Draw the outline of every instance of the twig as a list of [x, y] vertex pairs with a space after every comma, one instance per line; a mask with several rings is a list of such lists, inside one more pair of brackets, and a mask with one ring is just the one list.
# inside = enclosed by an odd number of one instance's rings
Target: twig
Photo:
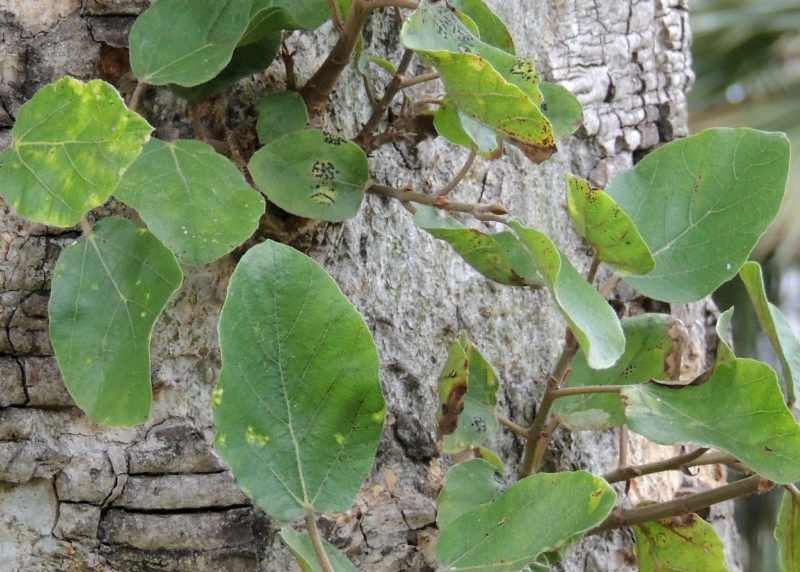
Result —
[[723, 453], [709, 453], [708, 448], [700, 448], [694, 451], [659, 461], [637, 466], [621, 467], [604, 475], [603, 478], [610, 483], [622, 482], [643, 476], [667, 471], [680, 470], [690, 467], [703, 466], [713, 464], [727, 464], [736, 460], [733, 456]]
[[130, 110], [136, 112], [139, 106], [141, 98], [146, 90], [149, 86], [146, 83], [139, 81], [130, 97], [127, 105]]
[[334, 572], [333, 567], [325, 550], [316, 521], [314, 512], [312, 510], [306, 509], [305, 518], [306, 527], [310, 538], [318, 561], [323, 571], [324, 572]]
[[337, 4], [335, 0], [326, 0], [328, 6], [331, 13], [331, 18], [335, 27], [341, 32], [344, 30], [344, 25], [341, 18]]
[[478, 220], [496, 222], [506, 222], [506, 209], [500, 205], [494, 204], [476, 204], [452, 202], [445, 197], [438, 197], [408, 190], [401, 190], [374, 184], [367, 188], [365, 192], [395, 199], [407, 203], [409, 202], [426, 205], [452, 212], [460, 212], [469, 214]]
[[627, 427], [624, 425], [620, 427], [618, 447], [618, 470], [628, 466], [628, 456], [629, 434]]
[[414, 56], [414, 52], [410, 50], [405, 50], [403, 54], [394, 76], [386, 87], [382, 98], [376, 104], [371, 115], [358, 134], [355, 139], [362, 147], [369, 149], [373, 138], [373, 133], [380, 123], [383, 117], [394, 98], [399, 91], [402, 83], [402, 76], [406, 72], [412, 61]]
[[[543, 446], [538, 443], [542, 439], [549, 412], [556, 398], [554, 394], [566, 378], [569, 372], [569, 365], [578, 350], [578, 344], [571, 332], [567, 330], [565, 346], [554, 370], [548, 381], [542, 400], [530, 429], [521, 468], [521, 478], [527, 477], [534, 471], [534, 467], [537, 447]], [[547, 439], [545, 439], [545, 447]]]
[[458, 186], [468, 174], [474, 164], [477, 154], [476, 149], [471, 149], [468, 157], [465, 163], [460, 170], [451, 181], [434, 194], [437, 196], [442, 197], [446, 196], [458, 187]]
[[403, 79], [400, 88], [405, 89], [424, 83], [437, 80], [441, 77], [439, 73], [435, 72], [431, 72], [429, 73], [421, 74], [417, 76], [411, 78]]
[[84, 236], [88, 237], [92, 234], [93, 228], [91, 224], [85, 215], [81, 217], [80, 222], [81, 229]]
[[518, 436], [527, 439], [528, 435], [528, 429], [500, 415], [496, 415], [496, 418], [501, 425], [502, 425]]
[[533, 468], [532, 472], [535, 473], [539, 471], [542, 465], [545, 453], [551, 438], [560, 424], [559, 419], [551, 419], [542, 433], [534, 451], [533, 460]]
[[297, 79], [295, 71], [294, 56], [294, 52], [288, 49], [285, 43], [283, 42], [280, 55], [283, 63], [284, 64], [286, 88], [290, 91], [297, 91]]
[[566, 397], [590, 394], [609, 393], [620, 393], [625, 386], [619, 385], [598, 385], [596, 386], [580, 386], [555, 390], [551, 392], [552, 399], [554, 400], [559, 398]]
[[371, 9], [394, 7], [397, 8], [416, 9], [419, 3], [415, 0], [367, 0]]
[[593, 284], [600, 266], [601, 261], [598, 255], [595, 253], [592, 259], [590, 268], [587, 275], [586, 280], [591, 284]]
[[189, 107], [189, 115], [191, 124], [196, 137], [202, 141], [207, 142], [208, 138], [207, 133], [202, 123], [200, 115], [200, 110], [198, 105], [193, 105]]
[[737, 498], [753, 494], [766, 492], [774, 486], [772, 482], [764, 479], [760, 476], [754, 475], [727, 485], [703, 492], [678, 498], [668, 502], [626, 510], [618, 510], [611, 514], [604, 523], [587, 533], [588, 536], [619, 528], [636, 525], [699, 511], [713, 505]]
[[800, 502], [800, 489], [798, 489], [795, 485], [791, 484], [786, 484], [788, 485], [784, 485], [784, 489], [788, 491], [793, 497], [795, 502]]

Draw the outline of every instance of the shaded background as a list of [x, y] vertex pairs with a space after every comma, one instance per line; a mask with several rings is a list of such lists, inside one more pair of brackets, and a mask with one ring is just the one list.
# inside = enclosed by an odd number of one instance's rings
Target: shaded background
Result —
[[[695, 0], [691, 5], [691, 25], [694, 37], [693, 52], [696, 83], [690, 95], [690, 129], [695, 132], [710, 126], [742, 126], [786, 132], [792, 141], [793, 154], [790, 180], [781, 214], [754, 252], [753, 258], [762, 264], [769, 296], [786, 314], [796, 332], [800, 332], [800, 7], [800, 0]], [[778, 570], [773, 532], [781, 491], [741, 502], [737, 510], [737, 519], [748, 544], [749, 561], [745, 569], [755, 572]], [[736, 305], [734, 329], [737, 354], [765, 360], [777, 367], [777, 361], [768, 342], [761, 332], [743, 286], [737, 279], [721, 287], [714, 297], [721, 310]]]

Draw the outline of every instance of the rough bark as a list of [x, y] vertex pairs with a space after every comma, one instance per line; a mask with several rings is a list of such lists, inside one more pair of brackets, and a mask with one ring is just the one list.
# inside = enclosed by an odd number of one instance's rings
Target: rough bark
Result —
[[[28, 224], [0, 203], [0, 478], [0, 571], [280, 571], [294, 569], [267, 516], [251, 507], [211, 448], [210, 395], [220, 365], [215, 325], [235, 255], [202, 269], [186, 269], [187, 279], [157, 327], [153, 343], [155, 409], [148, 425], [121, 431], [91, 425], [72, 404], [60, 380], [47, 337], [47, 298], [52, 266], [61, 249], [79, 234]], [[436, 493], [445, 467], [434, 442], [435, 380], [456, 331], [465, 330], [497, 367], [504, 384], [501, 408], [518, 423], [528, 422], [543, 381], [559, 351], [563, 324], [545, 293], [499, 287], [478, 276], [442, 245], [417, 230], [400, 205], [370, 196], [358, 218], [345, 224], [321, 226], [294, 244], [323, 263], [366, 318], [378, 343], [390, 415], [374, 472], [351, 512], [322, 519], [323, 534], [348, 553], [363, 571], [432, 570]], [[568, 170], [601, 183], [661, 142], [686, 133], [685, 92], [691, 82], [686, 0], [565, 0], [542, 2], [493, 0], [498, 13], [509, 23], [521, 53], [535, 57], [549, 80], [562, 82], [576, 93], [586, 108], [584, 126], [547, 165], [534, 166], [513, 149], [502, 161], [478, 163], [457, 194], [461, 199], [499, 201], [525, 220], [553, 236], [580, 267], [588, 264], [585, 249], [571, 230], [564, 211], [563, 176]], [[39, 87], [65, 74], [119, 80], [126, 64], [123, 47], [133, 16], [147, 5], [147, 0], [0, 0], [0, 147], [6, 146], [15, 112]], [[437, 140], [386, 146], [372, 157], [373, 177], [380, 182], [425, 190], [439, 187], [462, 165], [464, 154]], [[547, 463], [554, 469], [586, 468], [598, 472], [615, 467], [616, 434], [559, 434]], [[563, 564], [564, 570], [629, 570], [633, 551], [631, 534], [617, 532], [576, 544]], [[328, 127], [353, 137], [370, 112], [359, 77], [348, 71], [336, 88]], [[723, 477], [717, 468], [694, 478], [679, 474], [638, 482], [625, 502], [661, 499], [682, 488], [709, 486]], [[143, 110], [162, 135], [189, 133], [184, 106], [162, 90], [145, 98]], [[263, 76], [243, 83], [228, 110], [230, 123], [252, 128], [252, 103], [262, 89], [282, 85], [282, 68], [276, 64]], [[334, 42], [330, 24], [316, 32], [292, 36], [300, 79], [308, 78]], [[397, 59], [397, 24], [386, 15], [372, 18], [367, 35], [370, 49]], [[695, 325], [696, 355], [704, 357], [707, 308], [703, 304], [679, 310]], [[729, 509], [711, 513], [730, 545], [737, 546]], [[632, 441], [632, 460], [649, 460], [672, 453]], [[519, 459], [521, 442], [506, 434], [498, 445], [508, 459]], [[732, 570], [739, 569], [735, 548], [729, 555]], [[113, 203], [105, 211], [128, 212]]]

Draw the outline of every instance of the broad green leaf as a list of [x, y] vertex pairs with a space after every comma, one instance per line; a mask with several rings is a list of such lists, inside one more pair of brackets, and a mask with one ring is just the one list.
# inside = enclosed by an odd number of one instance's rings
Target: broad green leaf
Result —
[[490, 501], [464, 513], [454, 520], [440, 527], [440, 535], [437, 547], [437, 559], [443, 569], [450, 571], [495, 572], [516, 572], [535, 561], [539, 555], [557, 548], [601, 523], [612, 510], [616, 497], [615, 493], [605, 481], [586, 472], [537, 474], [521, 480]]
[[783, 495], [774, 534], [778, 547], [778, 562], [781, 572], [800, 572], [800, 501], [787, 490]]
[[149, 416], [152, 396], [150, 377], [150, 343], [153, 327], [171, 295], [179, 288], [182, 280], [181, 270], [174, 256], [149, 232], [124, 219], [112, 217], [99, 221], [90, 234], [62, 252], [56, 265], [48, 308], [51, 342], [66, 386], [78, 406], [95, 422], [113, 426], [131, 426], [145, 422]]
[[460, 111], [511, 140], [534, 161], [544, 160], [555, 151], [555, 141], [551, 125], [540, 109], [543, 97], [539, 87], [539, 77], [534, 65], [478, 40], [444, 3], [434, 4], [424, 1], [403, 26], [401, 37], [404, 46], [423, 55], [431, 61], [440, 73], [450, 102]]
[[[283, 527], [280, 532], [281, 537], [293, 553], [302, 572], [324, 572], [318, 562], [312, 542], [309, 536], [306, 532], [300, 532], [288, 527]], [[333, 572], [359, 572], [356, 568], [343, 553], [328, 543], [323, 539], [323, 546], [333, 568]]]
[[481, 124], [477, 121], [459, 111], [455, 106], [448, 104], [443, 104], [434, 115], [434, 126], [440, 136], [457, 145], [476, 150], [482, 157], [490, 159], [496, 158], [501, 154], [502, 148], [497, 133], [493, 130]]
[[[617, 363], [608, 369], [594, 370], [587, 365], [585, 354], [580, 350], [573, 360], [567, 387], [577, 387], [603, 385], [627, 385], [644, 383], [654, 379], [676, 378], [679, 374], [681, 349], [678, 343], [677, 330], [684, 326], [672, 316], [660, 314], [646, 314], [622, 320], [622, 326], [626, 339], [625, 352]], [[625, 421], [624, 405], [618, 394], [588, 394], [557, 399], [553, 407], [553, 414], [566, 426], [574, 431], [601, 430], [624, 425]]]
[[784, 386], [788, 403], [792, 405], [796, 400], [796, 396], [800, 389], [800, 343], [791, 326], [779, 308], [769, 302], [767, 298], [761, 267], [757, 262], [750, 261], [744, 264], [740, 272], [740, 277], [749, 295], [759, 321], [771, 343], [776, 354], [780, 360], [782, 366]]
[[534, 274], [522, 274], [531, 281], [537, 278], [543, 279], [549, 288], [561, 312], [579, 343], [586, 357], [588, 365], [594, 369], [602, 369], [612, 367], [623, 354], [625, 347], [625, 338], [617, 315], [608, 303], [575, 269], [569, 261], [545, 234], [525, 227], [515, 220], [508, 224], [514, 231], [518, 239], [525, 246]]
[[656, 269], [645, 276], [625, 278], [629, 283], [649, 297], [673, 303], [685, 303], [703, 298], [736, 274], [761, 236], [777, 214], [785, 189], [789, 158], [789, 142], [785, 135], [745, 129], [709, 129], [696, 135], [669, 143], [649, 154], [633, 169], [616, 176], [605, 190], [631, 217], [656, 260]]
[[490, 503], [500, 495], [506, 487], [503, 477], [494, 466], [482, 459], [472, 459], [465, 462], [457, 464], [448, 470], [445, 476], [442, 488], [437, 500], [437, 526], [441, 529], [446, 528], [464, 514], [482, 505]]
[[315, 130], [308, 129], [291, 133], [268, 144], [253, 155], [249, 164], [249, 169], [258, 188], [277, 206], [294, 215], [333, 222], [340, 222], [356, 215], [363, 200], [364, 190], [369, 180], [368, 163], [365, 153], [356, 145], [337, 136]]
[[762, 476], [781, 484], [791, 483], [800, 479], [800, 429], [784, 402], [775, 372], [766, 364], [752, 360], [739, 358], [718, 364], [708, 381], [700, 385], [683, 387], [678, 389], [650, 384], [625, 387], [622, 392], [629, 427], [634, 431], [657, 443], [667, 445], [691, 442], [701, 446], [719, 448], [733, 455]]
[[[281, 30], [294, 30], [298, 29], [313, 30], [330, 18], [331, 14], [326, 0], [252, 0], [252, 4], [248, 26], [239, 43], [242, 46], [257, 42], [265, 36], [273, 34]], [[345, 0], [336, 0], [343, 15], [349, 11], [349, 3]]]
[[113, 192], [121, 175], [136, 158], [149, 138], [152, 129], [139, 114], [128, 111], [117, 91], [108, 83], [98, 80], [85, 83], [70, 77], [65, 77], [38, 91], [18, 112], [10, 146], [4, 153], [0, 169], [0, 190], [19, 215], [35, 222], [62, 227], [75, 226], [88, 211], [105, 202]]
[[626, 212], [606, 193], [601, 189], [593, 188], [587, 180], [568, 175], [566, 179], [568, 195], [568, 212], [579, 233], [594, 249], [599, 259], [625, 272], [636, 274], [646, 274], [655, 268], [655, 262], [646, 243], [645, 243], [635, 225]]
[[292, 132], [305, 129], [309, 118], [308, 112], [303, 98], [296, 92], [286, 91], [267, 95], [256, 105], [257, 117], [257, 133], [262, 144], [267, 144]]
[[265, 208], [263, 197], [249, 185], [235, 165], [208, 145], [199, 141], [183, 140], [168, 142], [155, 139], [149, 142], [139, 158], [126, 173], [115, 193], [116, 197], [137, 210], [149, 229], [182, 260], [191, 265], [202, 265], [213, 261], [229, 252], [249, 238], [255, 231]]
[[509, 253], [511, 249], [516, 249], [518, 256], [526, 256], [524, 249], [511, 232], [488, 234], [466, 227], [452, 217], [442, 216], [436, 208], [419, 205], [414, 220], [417, 225], [436, 238], [447, 242], [472, 267], [486, 277], [499, 283], [514, 286], [537, 286], [542, 284], [541, 280], [529, 279], [519, 274], [519, 268], [515, 268]]
[[267, 69], [275, 58], [281, 45], [282, 33], [276, 32], [265, 36], [257, 42], [235, 49], [230, 62], [217, 76], [205, 83], [192, 87], [184, 87], [176, 85], [169, 86], [173, 91], [191, 103], [201, 102], [228, 89], [242, 79]]
[[250, 249], [241, 260], [231, 280], [219, 327], [223, 368], [213, 397], [217, 448], [247, 495], [273, 518], [286, 523], [303, 515], [306, 508], [319, 512], [340, 512], [348, 509], [372, 466], [386, 413], [378, 375], [379, 362], [376, 347], [362, 317], [346, 299], [330, 276], [313, 260], [288, 246], [269, 241]]
[[463, 332], [450, 347], [448, 359], [439, 379], [440, 410], [438, 415], [439, 427], [439, 434], [442, 439], [442, 449], [444, 453], [453, 454], [486, 446], [488, 441], [499, 431], [499, 424], [495, 416], [496, 394], [499, 386], [496, 374], [491, 366]]
[[212, 80], [229, 64], [235, 49], [247, 28], [250, 18], [251, 0], [157, 0], [137, 18], [131, 30], [129, 38], [131, 67], [135, 76], [141, 81], [153, 85], [175, 84], [186, 87], [196, 86]]
[[503, 22], [486, 4], [483, 0], [450, 0], [450, 4], [455, 8], [470, 17], [476, 23], [479, 33], [480, 39], [484, 42], [507, 52], [513, 55], [515, 51], [513, 39], [507, 28]]
[[726, 572], [723, 544], [713, 526], [695, 514], [690, 514], [679, 517], [642, 524], [634, 527], [637, 554], [640, 572]]
[[567, 89], [561, 85], [548, 82], [541, 82], [539, 86], [544, 98], [542, 109], [543, 113], [551, 123], [554, 135], [558, 139], [563, 139], [573, 134], [581, 125], [583, 121], [583, 107], [575, 96]]
[[736, 358], [734, 349], [733, 326], [734, 307], [731, 307], [719, 316], [716, 326], [716, 331], [718, 338], [717, 354], [716, 359], [717, 363], [734, 360]]

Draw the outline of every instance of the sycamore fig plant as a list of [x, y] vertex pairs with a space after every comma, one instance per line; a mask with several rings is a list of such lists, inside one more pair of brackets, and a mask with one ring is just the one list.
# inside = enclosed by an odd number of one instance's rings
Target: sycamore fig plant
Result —
[[[789, 145], [785, 135], [744, 129], [713, 129], [666, 144], [600, 189], [572, 174], [563, 183], [569, 217], [595, 255], [588, 275], [582, 275], [552, 239], [497, 204], [464, 204], [448, 198], [477, 159], [492, 161], [515, 147], [534, 163], [546, 161], [581, 124], [582, 106], [566, 88], [543, 80], [534, 62], [518, 57], [505, 24], [480, 0], [158, 0], [138, 18], [130, 34], [131, 68], [139, 83], [126, 103], [109, 83], [66, 77], [39, 90], [17, 115], [10, 146], [0, 154], [0, 191], [18, 214], [30, 221], [65, 228], [80, 224], [84, 236], [62, 252], [53, 277], [49, 307], [51, 341], [68, 391], [89, 419], [108, 426], [131, 426], [148, 420], [152, 399], [149, 356], [152, 328], [182, 280], [181, 265], [202, 266], [238, 249], [242, 254], [230, 283], [218, 328], [223, 367], [212, 396], [217, 450], [251, 500], [284, 526], [280, 534], [303, 570], [339, 572], [357, 568], [319, 532], [316, 514], [347, 511], [373, 466], [387, 411], [379, 379], [379, 355], [366, 323], [319, 264], [287, 244], [286, 219], [302, 230], [315, 221], [338, 223], [356, 216], [367, 193], [402, 202], [419, 228], [447, 244], [481, 275], [508, 288], [545, 288], [565, 320], [564, 348], [529, 427], [503, 417], [495, 410], [502, 379], [463, 333], [453, 341], [439, 379], [438, 439], [451, 464], [438, 498], [436, 557], [442, 570], [509, 571], [549, 569], [564, 548], [584, 536], [624, 527], [633, 528], [640, 570], [725, 570], [721, 540], [697, 512], [715, 503], [781, 486], [786, 490], [776, 531], [784, 571], [797, 571], [800, 539], [800, 430], [793, 410], [800, 380], [800, 342], [779, 309], [766, 299], [761, 269], [748, 256], [779, 210], [787, 178]], [[766, 364], [736, 356], [730, 333], [732, 311], [719, 317], [717, 362], [699, 377], [686, 379], [680, 364], [686, 328], [675, 316], [617, 311], [608, 303], [609, 283], [594, 286], [600, 264], [653, 300], [678, 303], [700, 300], [740, 273], [761, 323], [781, 360], [780, 375]], [[189, 102], [193, 121], [207, 99], [221, 96], [238, 80], [268, 67], [280, 52], [287, 69], [287, 91], [265, 94], [256, 109], [259, 150], [244, 158], [234, 139], [212, 141], [194, 120], [197, 140], [159, 140], [139, 107], [147, 89], [168, 89]], [[468, 150], [468, 161], [449, 184], [431, 193], [391, 188], [371, 181], [369, 153], [397, 138], [382, 120], [399, 96], [403, 129], [429, 124], [415, 136], [439, 136]], [[649, 465], [620, 467], [608, 474], [540, 472], [550, 436], [558, 424], [578, 432], [619, 427], [661, 444], [695, 445], [687, 454]], [[648, 474], [710, 464], [734, 466], [745, 477], [716, 489], [669, 501], [622, 509], [617, 484]], [[318, 129], [337, 79], [347, 65], [354, 65], [370, 87], [376, 67], [391, 77], [379, 98], [370, 91], [373, 112], [352, 140]], [[301, 86], [294, 74], [293, 56], [280, 46], [287, 31], [314, 28], [331, 19], [339, 36], [327, 59]], [[402, 19], [402, 57], [395, 63], [365, 52], [361, 35], [370, 13], [390, 8]], [[90, 223], [90, 212], [112, 197], [137, 211], [143, 226], [116, 216]], [[525, 444], [522, 460], [502, 458], [490, 445], [500, 431], [511, 431]], [[425, 83], [438, 86], [439, 98], [417, 102], [409, 88]], [[428, 71], [411, 76], [415, 60]]]

